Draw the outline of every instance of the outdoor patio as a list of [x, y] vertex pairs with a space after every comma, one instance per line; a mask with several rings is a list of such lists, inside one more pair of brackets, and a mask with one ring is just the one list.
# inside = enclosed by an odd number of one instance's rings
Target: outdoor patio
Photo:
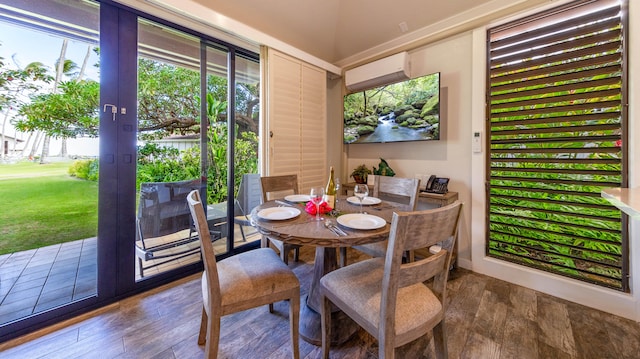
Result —
[[[96, 277], [97, 265], [97, 237], [38, 248], [26, 251], [0, 255], [0, 324], [6, 323], [95, 294], [97, 289]], [[145, 277], [183, 265], [200, 260], [198, 253], [157, 267], [145, 272]], [[247, 242], [259, 240], [260, 236], [254, 229], [246, 228]], [[219, 240], [214, 243], [215, 252], [221, 253], [226, 251], [226, 240]], [[242, 240], [239, 230], [236, 230], [237, 245], [246, 244]], [[136, 262], [136, 280], [140, 280], [139, 270]]]
[[69, 242], [0, 256], [0, 324], [2, 324], [76, 300], [96, 293], [96, 270], [97, 238], [87, 239]]

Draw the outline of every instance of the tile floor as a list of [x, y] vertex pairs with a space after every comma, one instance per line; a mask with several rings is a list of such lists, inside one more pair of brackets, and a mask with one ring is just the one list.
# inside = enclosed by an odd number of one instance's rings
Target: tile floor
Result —
[[0, 256], [0, 323], [4, 323], [66, 303], [92, 295], [96, 293], [96, 269], [97, 238], [87, 239], [64, 243]]
[[[21, 252], [0, 255], [0, 325], [14, 320], [95, 294], [97, 289], [97, 238], [87, 239], [64, 243]], [[182, 265], [200, 260], [199, 253], [155, 267], [151, 270], [145, 270], [145, 277], [165, 271]], [[226, 239], [220, 239], [214, 243], [214, 248], [218, 254], [226, 251]], [[261, 236], [254, 230], [250, 228], [247, 237], [247, 242], [259, 240]], [[244, 244], [238, 230], [235, 237], [239, 238], [238, 245]], [[136, 279], [140, 280], [138, 264], [136, 258]]]

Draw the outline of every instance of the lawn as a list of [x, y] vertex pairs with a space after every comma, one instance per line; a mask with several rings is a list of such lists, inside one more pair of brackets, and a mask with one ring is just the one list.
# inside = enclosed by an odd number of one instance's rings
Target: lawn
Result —
[[0, 213], [0, 254], [16, 252], [74, 240], [95, 237], [97, 233], [97, 211], [98, 183], [77, 179], [68, 175], [66, 170], [72, 162], [61, 162], [41, 165], [30, 162], [21, 162], [17, 164], [0, 165], [0, 195], [2, 206]]

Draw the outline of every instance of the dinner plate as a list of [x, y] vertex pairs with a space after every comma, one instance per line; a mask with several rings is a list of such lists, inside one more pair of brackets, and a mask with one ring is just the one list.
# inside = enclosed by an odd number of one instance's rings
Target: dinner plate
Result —
[[294, 194], [296, 195], [288, 195], [284, 197], [285, 200], [291, 202], [307, 202], [310, 200], [310, 196], [308, 195]]
[[[362, 200], [362, 205], [373, 205], [381, 203], [381, 199], [374, 197], [365, 197], [363, 201]], [[354, 196], [347, 198], [348, 203], [359, 205], [360, 203], [358, 197]]]
[[386, 221], [382, 218], [373, 215], [356, 213], [346, 214], [338, 217], [337, 222], [342, 225], [349, 228], [356, 229], [366, 230], [371, 229], [375, 229], [383, 227], [386, 225]]
[[290, 207], [272, 207], [261, 210], [257, 213], [258, 217], [268, 220], [285, 220], [293, 218], [299, 215], [301, 212], [298, 208]]

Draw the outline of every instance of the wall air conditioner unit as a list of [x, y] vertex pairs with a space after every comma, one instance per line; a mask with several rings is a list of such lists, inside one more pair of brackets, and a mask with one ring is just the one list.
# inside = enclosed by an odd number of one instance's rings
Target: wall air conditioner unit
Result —
[[409, 55], [406, 51], [352, 69], [345, 71], [345, 86], [349, 92], [355, 92], [408, 79], [410, 78], [410, 70]]

